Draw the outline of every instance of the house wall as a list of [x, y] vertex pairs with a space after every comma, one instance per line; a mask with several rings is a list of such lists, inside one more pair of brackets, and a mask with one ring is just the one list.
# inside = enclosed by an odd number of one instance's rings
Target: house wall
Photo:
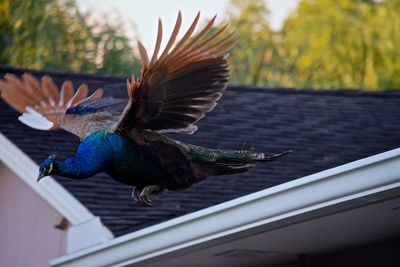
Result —
[[38, 195], [8, 168], [0, 162], [0, 266], [24, 267], [31, 266], [48, 266], [48, 260], [64, 255], [66, 251], [66, 230], [58, 229], [54, 227], [62, 222], [62, 226], [66, 226], [62, 216], [43, 199]]

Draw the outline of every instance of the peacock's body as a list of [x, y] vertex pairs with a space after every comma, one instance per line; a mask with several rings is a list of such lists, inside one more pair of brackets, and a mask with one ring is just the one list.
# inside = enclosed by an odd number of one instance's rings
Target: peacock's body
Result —
[[140, 79], [127, 80], [128, 100], [109, 98], [102, 98], [102, 90], [98, 89], [91, 96], [87, 97], [87, 86], [82, 84], [74, 94], [72, 83], [68, 81], [64, 82], [60, 92], [49, 76], [43, 76], [40, 84], [31, 74], [24, 74], [22, 81], [11, 74], [6, 74], [4, 80], [0, 80], [0, 90], [2, 98], [14, 108], [23, 114], [19, 120], [35, 129], [48, 130], [64, 129], [80, 137], [82, 141], [75, 155], [59, 161], [53, 153], [40, 164], [38, 180], [45, 176], [54, 174], [76, 179], [88, 178], [100, 172], [105, 172], [117, 181], [134, 187], [132, 196], [141, 205], [151, 205], [152, 196], [159, 194], [166, 190], [182, 190], [213, 175], [231, 174], [246, 171], [251, 167], [253, 162], [274, 160], [287, 153], [273, 155], [268, 157], [263, 154], [246, 151], [226, 151], [210, 149], [184, 144], [166, 137], [161, 133], [170, 132], [190, 134], [197, 130], [195, 123], [214, 108], [227, 84], [228, 66], [224, 55], [232, 44], [232, 35], [223, 35], [224, 26], [211, 34], [214, 17], [197, 35], [191, 36], [199, 19], [199, 13], [182, 39], [176, 42], [176, 38], [181, 24], [180, 12], [175, 27], [166, 47], [159, 57], [162, 34], [162, 25], [160, 20], [155, 49], [151, 59], [139, 41], [139, 48], [143, 65]]

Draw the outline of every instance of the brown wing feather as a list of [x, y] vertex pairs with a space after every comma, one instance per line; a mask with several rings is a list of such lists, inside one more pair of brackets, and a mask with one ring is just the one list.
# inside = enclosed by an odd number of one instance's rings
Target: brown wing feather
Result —
[[47, 100], [47, 96], [46, 96], [41, 88], [39, 83], [34, 76], [29, 73], [24, 73], [22, 76], [24, 81], [25, 87], [31, 89], [33, 97], [37, 98], [39, 101], [41, 105], [46, 105]]
[[41, 82], [42, 80], [41, 87], [46, 94], [51, 105], [54, 105], [59, 102], [59, 98], [60, 98], [58, 89], [56, 85], [50, 76], [45, 75], [45, 76], [42, 77]]
[[64, 105], [64, 103], [66, 103], [72, 98], [74, 94], [73, 85], [71, 81], [65, 81], [62, 86], [61, 89], [60, 95], [60, 99], [59, 103], [60, 105]]
[[13, 74], [7, 73], [0, 82], [0, 89], [1, 97], [14, 109], [23, 114], [20, 118], [21, 121], [31, 127], [44, 130], [54, 130], [63, 129], [71, 132], [82, 138], [88, 134], [85, 131], [85, 122], [81, 120], [77, 120], [75, 127], [73, 122], [66, 122], [66, 114], [67, 110], [87, 101], [101, 98], [103, 93], [103, 89], [97, 89], [92, 95], [88, 97], [88, 88], [84, 83], [80, 86], [76, 93], [74, 93], [73, 85], [71, 81], [65, 81], [62, 86], [60, 91], [57, 86], [49, 76], [43, 76], [40, 83], [33, 75], [26, 73], [22, 75], [22, 80], [17, 77]]
[[127, 134], [134, 128], [148, 129], [163, 132], [192, 133], [198, 128], [193, 124], [214, 108], [228, 82], [228, 65], [224, 55], [233, 44], [232, 34], [225, 34], [226, 26], [217, 29], [213, 33], [214, 16], [197, 35], [192, 35], [199, 20], [199, 12], [187, 31], [181, 39], [177, 41], [177, 37], [181, 26], [182, 18], [179, 12], [175, 26], [166, 46], [159, 57], [158, 55], [162, 39], [162, 23], [159, 21], [156, 45], [150, 61], [146, 51], [139, 41], [139, 50], [143, 65], [140, 79], [127, 81], [127, 87], [130, 100], [113, 129], [115, 131], [122, 134]]

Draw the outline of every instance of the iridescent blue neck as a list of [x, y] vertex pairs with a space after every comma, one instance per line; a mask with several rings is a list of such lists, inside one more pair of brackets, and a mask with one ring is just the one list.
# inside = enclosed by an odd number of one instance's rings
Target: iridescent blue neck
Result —
[[103, 169], [102, 166], [95, 161], [85, 159], [79, 156], [71, 156], [64, 160], [54, 160], [54, 169], [55, 167], [54, 173], [61, 176], [77, 179], [83, 179], [88, 178], [104, 170]]
[[122, 138], [118, 136], [104, 133], [104, 131], [99, 131], [82, 140], [75, 155], [63, 160], [55, 160], [54, 173], [63, 176], [78, 179], [84, 179], [106, 170], [112, 164], [118, 153], [122, 153], [124, 149]]

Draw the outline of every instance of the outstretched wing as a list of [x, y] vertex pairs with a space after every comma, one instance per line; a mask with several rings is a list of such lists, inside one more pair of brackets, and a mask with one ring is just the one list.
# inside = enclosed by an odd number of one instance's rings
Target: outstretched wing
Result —
[[60, 91], [49, 76], [43, 76], [40, 83], [34, 76], [28, 73], [23, 74], [21, 79], [8, 72], [0, 82], [0, 93], [2, 98], [13, 108], [22, 114], [18, 119], [23, 123], [33, 128], [43, 130], [54, 130], [63, 129], [72, 133], [78, 136], [82, 139], [95, 131], [100, 129], [105, 126], [114, 124], [119, 117], [111, 111], [119, 108], [119, 114], [126, 103], [127, 102], [110, 98], [105, 98], [101, 99], [103, 93], [103, 89], [97, 89], [92, 95], [88, 96], [88, 87], [84, 84], [80, 85], [76, 92], [74, 92], [72, 81], [64, 81]]
[[173, 32], [160, 56], [159, 55], [163, 32], [161, 20], [159, 20], [157, 39], [153, 55], [149, 58], [146, 51], [140, 41], [138, 44], [142, 62], [141, 78], [137, 79], [133, 78], [127, 81], [127, 87], [130, 100], [119, 120], [112, 129], [121, 134], [128, 134], [133, 128], [148, 129], [161, 132], [176, 132], [190, 134], [197, 130], [195, 123], [216, 106], [216, 102], [220, 97], [228, 82], [228, 64], [224, 55], [233, 44], [232, 34], [224, 34], [225, 26], [217, 29], [212, 28], [215, 17], [197, 34], [193, 36], [200, 14], [198, 14], [189, 29], [180, 40], [176, 42], [182, 19], [180, 11]]

